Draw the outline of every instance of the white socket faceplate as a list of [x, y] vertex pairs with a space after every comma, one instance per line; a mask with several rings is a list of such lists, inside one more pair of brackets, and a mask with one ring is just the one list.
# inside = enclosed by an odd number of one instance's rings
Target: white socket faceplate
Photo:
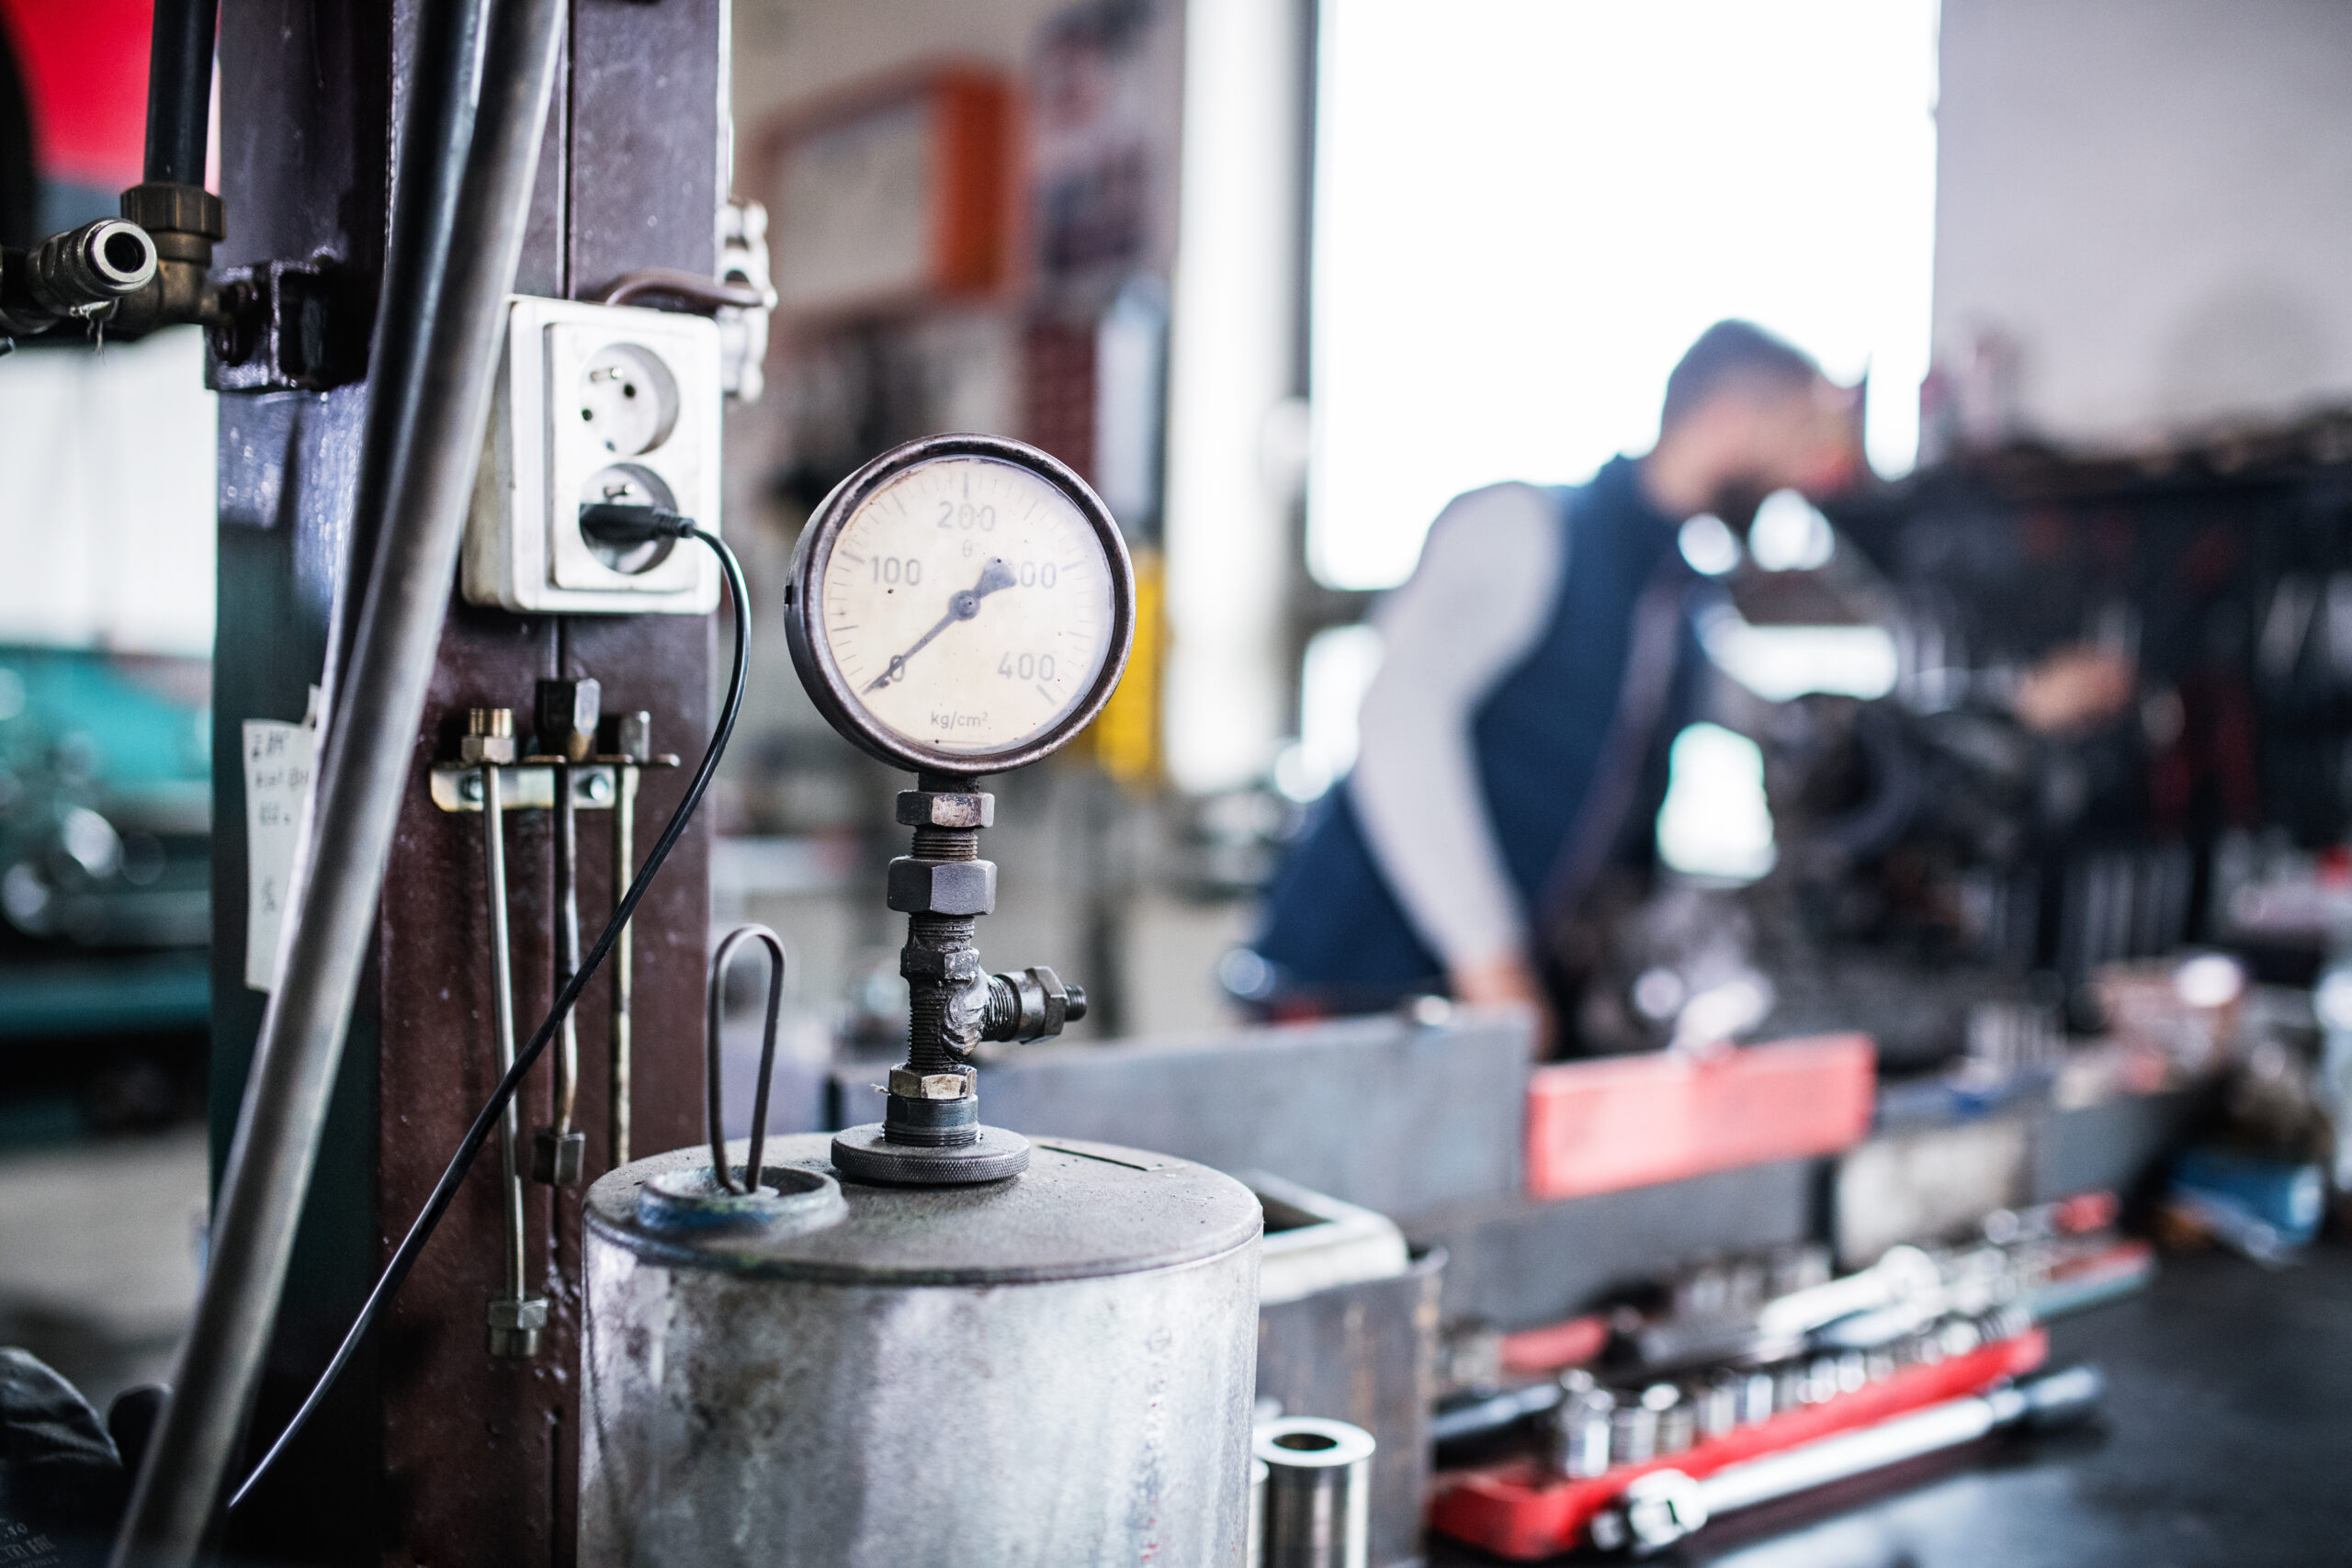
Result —
[[520, 613], [705, 615], [716, 608], [719, 588], [718, 566], [708, 549], [684, 540], [620, 557], [583, 537], [577, 518], [583, 501], [649, 502], [685, 514], [711, 532], [719, 532], [721, 406], [719, 333], [707, 318], [646, 310], [515, 296], [511, 301], [503, 360], [464, 551], [461, 591], [468, 601]]

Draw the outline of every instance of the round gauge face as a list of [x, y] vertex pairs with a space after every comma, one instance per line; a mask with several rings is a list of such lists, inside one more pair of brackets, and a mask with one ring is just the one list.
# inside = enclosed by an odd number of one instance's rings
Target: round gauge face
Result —
[[1099, 504], [1068, 471], [1012, 443], [954, 437], [918, 448], [951, 448], [919, 457], [867, 485], [849, 481], [845, 513], [820, 516], [815, 548], [795, 577], [807, 601], [795, 626], [798, 637], [822, 646], [817, 676], [831, 689], [827, 710], [901, 761], [977, 771], [1044, 753], [1073, 733], [1107, 696], [1106, 671], [1124, 663], [1128, 630], [1126, 560]]

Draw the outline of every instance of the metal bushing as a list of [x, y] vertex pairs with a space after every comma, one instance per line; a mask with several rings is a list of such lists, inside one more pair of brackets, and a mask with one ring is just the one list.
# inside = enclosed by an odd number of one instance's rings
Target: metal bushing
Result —
[[893, 860], [888, 868], [887, 904], [892, 911], [977, 917], [992, 911], [994, 902], [997, 867], [987, 860], [948, 861], [899, 857]]
[[[894, 1143], [927, 1148], [959, 1146], [973, 1142], [979, 1129], [977, 1094], [941, 1099], [911, 1097], [893, 1091], [887, 1096], [883, 1125], [887, 1137]], [[950, 1075], [922, 1075], [930, 1078]]]
[[896, 796], [896, 820], [905, 826], [968, 829], [986, 829], [993, 824], [994, 796], [987, 792], [938, 792], [923, 790], [902, 791]]

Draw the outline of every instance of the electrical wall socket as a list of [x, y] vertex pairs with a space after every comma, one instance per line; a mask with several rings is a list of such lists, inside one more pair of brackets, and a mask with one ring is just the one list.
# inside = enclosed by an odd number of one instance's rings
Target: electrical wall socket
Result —
[[461, 589], [467, 601], [522, 613], [707, 615], [717, 606], [720, 575], [711, 552], [689, 540], [664, 540], [621, 547], [585, 537], [578, 522], [582, 505], [601, 502], [654, 505], [689, 516], [711, 533], [720, 530], [721, 334], [707, 317], [515, 296], [510, 306], [503, 361], [464, 549]]

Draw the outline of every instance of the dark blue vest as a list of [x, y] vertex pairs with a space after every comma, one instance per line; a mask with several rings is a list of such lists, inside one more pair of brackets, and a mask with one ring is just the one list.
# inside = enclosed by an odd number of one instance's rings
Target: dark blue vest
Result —
[[[1572, 840], [1611, 838], [1621, 823], [1585, 821], [1624, 692], [1637, 604], [1662, 573], [1680, 573], [1676, 524], [1651, 506], [1637, 486], [1634, 464], [1622, 457], [1606, 465], [1585, 487], [1557, 491], [1565, 561], [1552, 614], [1538, 642], [1482, 702], [1472, 720], [1472, 744], [1482, 793], [1509, 874], [1532, 921], [1549, 912]], [[1272, 993], [1341, 1011], [1383, 1007], [1414, 991], [1442, 990], [1443, 965], [1415, 931], [1372, 853], [1344, 780], [1325, 796], [1274, 881], [1255, 952], [1271, 966]], [[1678, 634], [1672, 647], [1686, 671], [1688, 637]], [[1669, 707], [1688, 706], [1688, 681], [1677, 681], [1681, 693]], [[1655, 780], [1639, 798], [1654, 806]]]

